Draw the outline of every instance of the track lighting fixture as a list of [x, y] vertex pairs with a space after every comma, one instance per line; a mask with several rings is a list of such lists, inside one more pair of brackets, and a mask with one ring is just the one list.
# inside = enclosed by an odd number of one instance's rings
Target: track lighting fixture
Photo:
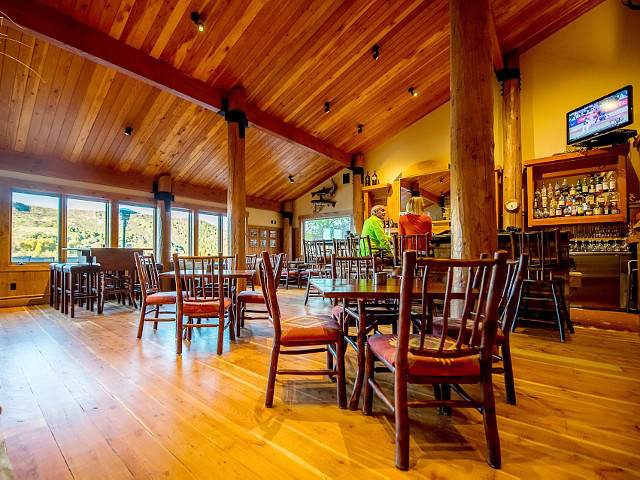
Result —
[[379, 57], [379, 47], [377, 44], [372, 47], [373, 56], [372, 54], [372, 56], [374, 60], [377, 60]]
[[133, 129], [132, 127], [126, 127], [125, 130], [125, 135], [130, 136], [132, 135]]
[[325, 102], [325, 106], [324, 111], [327, 115], [328, 114], [330, 110], [330, 102]]
[[414, 87], [410, 87], [408, 90], [409, 93], [414, 97], [416, 97], [418, 94], [415, 88]]
[[358, 125], [358, 131], [357, 129], [358, 134], [361, 134], [363, 130], [363, 125], [361, 124]]
[[196, 12], [192, 12], [190, 16], [191, 20], [195, 23], [197, 27], [199, 32], [204, 32], [204, 25], [201, 21], [200, 13]]
[[293, 175], [289, 175], [288, 178], [290, 182], [290, 183], [294, 183], [294, 179]]
[[443, 178], [441, 178], [440, 181], [441, 185], [443, 182]]

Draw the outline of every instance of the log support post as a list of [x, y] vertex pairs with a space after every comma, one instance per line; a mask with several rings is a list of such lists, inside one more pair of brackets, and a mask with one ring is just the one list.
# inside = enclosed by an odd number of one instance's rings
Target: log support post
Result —
[[503, 227], [523, 227], [523, 217], [522, 213], [524, 209], [522, 190], [522, 157], [521, 134], [519, 58], [518, 53], [514, 51], [505, 56], [505, 74], [502, 78], [503, 92], [503, 131], [504, 157], [503, 180], [503, 203], [515, 199], [520, 205], [518, 212], [510, 213], [503, 209]]
[[283, 204], [283, 220], [282, 218], [283, 226], [283, 235], [282, 252], [286, 254], [288, 259], [293, 260], [295, 257], [293, 230], [293, 201], [285, 201]]
[[362, 232], [362, 228], [364, 221], [364, 202], [362, 186], [362, 178], [364, 166], [364, 156], [361, 154], [357, 154], [353, 160], [352, 176], [353, 180], [353, 213], [352, 232], [358, 235]]
[[[227, 201], [227, 215], [229, 223], [230, 240], [233, 253], [237, 254], [237, 269], [244, 269], [246, 265], [246, 197], [245, 172], [245, 124], [246, 120], [245, 109], [245, 91], [240, 88], [236, 88], [229, 92], [228, 103], [228, 111], [224, 113], [228, 124], [228, 178]], [[244, 281], [238, 280], [238, 291], [242, 291], [244, 287]]]
[[493, 254], [497, 249], [497, 242], [493, 145], [493, 71], [489, 0], [450, 0], [451, 30], [451, 73], [450, 78], [451, 100], [451, 160], [452, 258], [476, 258], [481, 253]]
[[156, 245], [157, 251], [156, 257], [163, 265], [165, 271], [170, 269], [171, 259], [171, 205], [174, 199], [172, 192], [172, 181], [170, 175], [161, 175], [154, 183], [153, 189], [154, 197], [157, 201], [157, 241]]

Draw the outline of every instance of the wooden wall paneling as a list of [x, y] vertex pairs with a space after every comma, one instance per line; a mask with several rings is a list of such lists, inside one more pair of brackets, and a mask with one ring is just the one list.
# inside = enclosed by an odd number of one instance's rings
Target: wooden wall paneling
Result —
[[14, 59], [19, 57], [20, 44], [19, 43], [21, 35], [14, 30], [3, 27], [0, 30], [0, 35], [6, 35], [6, 37], [0, 46], [0, 51], [3, 54], [0, 60], [0, 65], [2, 65], [0, 80], [0, 145], [6, 145], [7, 143], [9, 113], [12, 103], [13, 86], [15, 81], [18, 64]]

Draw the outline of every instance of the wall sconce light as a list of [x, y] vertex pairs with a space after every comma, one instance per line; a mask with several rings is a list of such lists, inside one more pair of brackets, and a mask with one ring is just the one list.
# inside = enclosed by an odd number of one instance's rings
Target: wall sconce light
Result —
[[290, 182], [290, 183], [294, 183], [294, 179], [293, 175], [289, 175], [288, 178]]
[[379, 47], [377, 44], [372, 47], [373, 56], [372, 54], [372, 58], [376, 61], [379, 57]]
[[197, 27], [199, 32], [204, 32], [204, 25], [201, 21], [200, 13], [196, 12], [192, 12], [190, 15], [191, 20], [195, 23]]
[[410, 87], [408, 90], [409, 93], [414, 97], [416, 97], [418, 94], [415, 88], [414, 87]]
[[134, 128], [130, 127], [131, 126], [125, 128], [125, 135], [130, 136], [132, 135], [133, 129]]
[[325, 102], [325, 106], [324, 111], [327, 115], [328, 114], [330, 110], [330, 102]]
[[357, 129], [358, 134], [361, 134], [363, 130], [363, 125], [361, 124], [358, 125], [358, 131]]

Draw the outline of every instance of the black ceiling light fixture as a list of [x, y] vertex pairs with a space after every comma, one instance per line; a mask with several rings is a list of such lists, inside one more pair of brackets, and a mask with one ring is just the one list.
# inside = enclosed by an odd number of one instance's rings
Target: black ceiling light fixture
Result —
[[414, 87], [410, 87], [408, 90], [409, 93], [414, 97], [416, 97], [418, 94], [415, 88]]
[[133, 128], [129, 126], [127, 128], [126, 126], [124, 133], [126, 134], [124, 135], [130, 136], [132, 135], [133, 129]]
[[289, 175], [288, 178], [290, 182], [290, 183], [294, 183], [294, 179], [293, 175]]
[[378, 46], [377, 44], [373, 46], [371, 50], [372, 50], [373, 55], [372, 56], [373, 59], [376, 60], [379, 58], [379, 44]]
[[361, 124], [358, 125], [358, 131], [357, 129], [358, 134], [361, 134], [363, 130], [363, 125]]
[[328, 114], [330, 110], [330, 106], [331, 106], [330, 102], [325, 102], [324, 106], [325, 106], [324, 110], [325, 114]]
[[441, 178], [440, 181], [441, 185], [443, 182], [443, 178]]
[[197, 27], [199, 32], [204, 32], [204, 24], [202, 23], [200, 14], [197, 12], [192, 12], [190, 15], [191, 20], [195, 23]]

